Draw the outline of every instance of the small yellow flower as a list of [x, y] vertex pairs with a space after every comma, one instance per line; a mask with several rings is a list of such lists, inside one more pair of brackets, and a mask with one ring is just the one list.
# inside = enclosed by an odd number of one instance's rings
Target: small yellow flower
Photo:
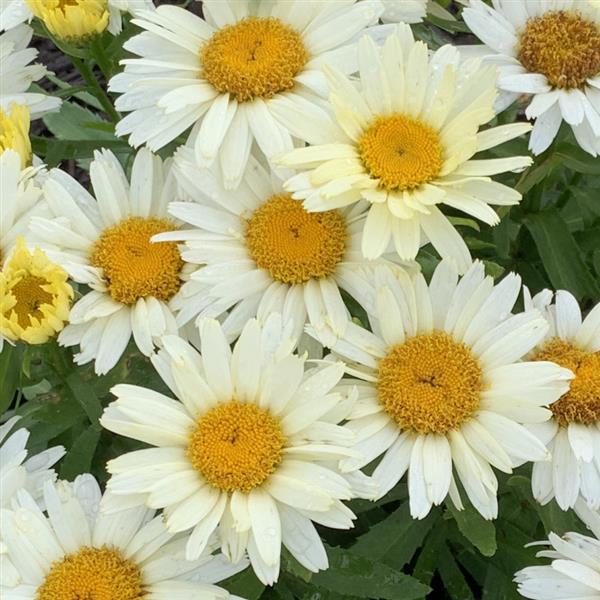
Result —
[[57, 38], [73, 42], [77, 42], [94, 35], [102, 33], [107, 27], [109, 21], [108, 0], [26, 0], [26, 3], [35, 16], [42, 20], [49, 31]]
[[72, 287], [67, 283], [68, 275], [64, 270], [49, 260], [43, 251], [37, 248], [31, 254], [22, 237], [17, 240], [15, 251], [0, 274], [0, 337], [11, 341], [22, 340], [30, 344], [42, 344], [63, 329], [65, 322], [68, 318], [73, 292]]
[[6, 112], [0, 108], [0, 155], [6, 150], [11, 149], [18, 153], [21, 159], [21, 167], [24, 168], [30, 163], [32, 151], [29, 135], [30, 117], [29, 108], [25, 105], [12, 104], [9, 110]]

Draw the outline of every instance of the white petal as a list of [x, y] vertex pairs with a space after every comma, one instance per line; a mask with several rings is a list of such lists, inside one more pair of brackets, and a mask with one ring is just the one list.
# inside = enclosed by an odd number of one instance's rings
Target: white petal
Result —
[[248, 509], [254, 536], [258, 551], [266, 564], [271, 566], [277, 564], [279, 560], [281, 548], [281, 523], [276, 503], [271, 496], [258, 488], [254, 488], [250, 493], [248, 499]]
[[200, 333], [202, 344], [202, 358], [206, 379], [212, 390], [219, 399], [224, 400], [231, 400], [233, 393], [233, 388], [230, 369], [231, 350], [220, 325], [217, 320], [209, 319], [203, 319], [200, 324]]

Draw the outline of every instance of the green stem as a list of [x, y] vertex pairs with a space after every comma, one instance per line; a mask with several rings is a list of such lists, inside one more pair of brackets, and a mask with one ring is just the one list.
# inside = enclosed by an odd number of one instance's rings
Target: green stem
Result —
[[52, 354], [52, 361], [56, 372], [63, 381], [64, 381], [72, 370], [73, 366], [72, 362], [67, 361], [65, 357], [65, 350], [61, 347], [58, 344], [54, 339], [51, 343], [54, 346]]
[[96, 78], [91, 67], [84, 61], [73, 56], [69, 56], [74, 65], [80, 73], [88, 86], [94, 93], [106, 113], [113, 122], [116, 123], [121, 120], [121, 115], [115, 109], [110, 99]]
[[101, 37], [95, 37], [90, 45], [90, 49], [94, 58], [96, 61], [105, 79], [107, 84], [112, 76], [111, 64], [106, 54]]

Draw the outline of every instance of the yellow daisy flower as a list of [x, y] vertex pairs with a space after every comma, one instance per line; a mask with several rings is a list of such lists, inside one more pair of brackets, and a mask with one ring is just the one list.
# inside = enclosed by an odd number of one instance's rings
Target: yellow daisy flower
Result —
[[5, 112], [0, 106], [0, 154], [6, 150], [11, 149], [18, 153], [21, 159], [21, 167], [24, 168], [30, 163], [32, 153], [29, 135], [30, 115], [29, 108], [24, 105], [13, 104], [9, 110]]
[[34, 16], [38, 17], [52, 34], [58, 38], [70, 41], [79, 41], [85, 38], [102, 33], [107, 27], [109, 23], [109, 9], [107, 0], [26, 0], [25, 4], [30, 9]]
[[20, 236], [13, 254], [0, 275], [0, 337], [11, 341], [22, 340], [31, 344], [45, 343], [51, 337], [62, 329], [68, 317], [74, 289], [67, 283], [68, 276], [64, 270], [50, 261], [38, 247], [31, 253], [25, 243], [24, 239]]
[[[0, 30], [13, 30], [23, 26], [23, 22], [29, 22], [35, 16], [43, 19], [49, 29], [59, 23], [64, 27], [66, 19], [71, 32], [76, 24], [86, 22], [79, 17], [88, 18], [90, 25], [95, 26], [93, 11], [100, 15], [100, 22], [103, 23], [100, 32], [105, 29], [110, 33], [117, 36], [122, 30], [122, 13], [127, 12], [134, 14], [142, 10], [154, 10], [153, 0], [1, 0], [0, 5]], [[105, 12], [109, 13], [107, 23], [104, 17]], [[53, 31], [58, 37], [59, 33]], [[53, 14], [58, 12], [63, 14]]]

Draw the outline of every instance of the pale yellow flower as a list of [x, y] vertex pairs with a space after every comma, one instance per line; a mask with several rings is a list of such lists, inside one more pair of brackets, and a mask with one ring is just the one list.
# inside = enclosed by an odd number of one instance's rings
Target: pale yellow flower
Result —
[[25, 105], [12, 104], [6, 113], [0, 106], [0, 155], [6, 150], [11, 149], [19, 154], [21, 161], [21, 167], [24, 168], [30, 163], [32, 151], [29, 135], [30, 115], [29, 108]]
[[0, 337], [12, 341], [21, 340], [31, 344], [43, 344], [55, 334], [62, 330], [68, 318], [73, 292], [72, 287], [67, 283], [68, 275], [63, 269], [51, 262], [41, 250], [37, 248], [32, 252], [27, 248], [24, 239], [20, 236], [13, 254], [0, 274]]
[[109, 13], [108, 0], [26, 0], [26, 4], [33, 14], [41, 20], [52, 34], [58, 38], [70, 41], [79, 41], [85, 38], [102, 33], [107, 27], [109, 23]]

